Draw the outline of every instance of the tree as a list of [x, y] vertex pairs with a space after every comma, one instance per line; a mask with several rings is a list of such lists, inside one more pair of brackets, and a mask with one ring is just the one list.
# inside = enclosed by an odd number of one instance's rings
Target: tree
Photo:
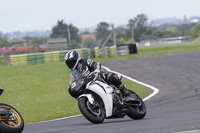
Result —
[[3, 47], [8, 47], [12, 45], [8, 43], [5, 37], [4, 39], [1, 35], [0, 33], [0, 48]]
[[192, 36], [194, 39], [200, 37], [200, 23], [196, 25], [192, 31]]
[[131, 27], [133, 26], [135, 28], [139, 27], [143, 27], [147, 25], [147, 21], [148, 19], [147, 15], [143, 14], [140, 14], [138, 15], [134, 18], [133, 19], [129, 19], [129, 21], [128, 26]]
[[85, 48], [92, 48], [96, 46], [97, 46], [97, 42], [94, 38], [90, 37], [88, 37], [84, 39], [83, 44]]
[[78, 30], [79, 32], [78, 28], [77, 28], [71, 24], [68, 25], [68, 26], [70, 34], [71, 40], [74, 41], [80, 42], [81, 39], [79, 35], [78, 34]]
[[138, 15], [134, 18], [133, 19], [129, 19], [128, 26], [129, 27], [131, 32], [131, 36], [133, 40], [140, 41], [140, 35], [145, 34], [146, 30], [147, 26], [146, 28], [148, 17], [144, 14], [140, 14]]
[[72, 40], [68, 47], [70, 48], [68, 49], [73, 49], [80, 48], [80, 43], [79, 43], [76, 41]]
[[195, 23], [191, 23], [187, 24], [183, 24], [179, 25], [176, 26], [178, 31], [182, 33], [183, 36], [191, 36], [191, 32], [193, 29], [197, 24]]
[[64, 23], [64, 21], [63, 20], [59, 21], [58, 19], [57, 25], [52, 28], [52, 34], [49, 36], [52, 38], [67, 38], [68, 42], [69, 43], [69, 42], [72, 43], [68, 45], [70, 45], [70, 49], [72, 46], [74, 49], [74, 46], [72, 45], [79, 46], [80, 40], [81, 40], [78, 34], [78, 30], [79, 32], [78, 28], [77, 28], [71, 24], [67, 25], [69, 24]]
[[116, 33], [116, 38], [117, 44], [123, 44], [125, 40], [125, 36], [121, 31], [120, 33]]
[[103, 43], [106, 39], [107, 37], [110, 33], [109, 29], [107, 28], [109, 28], [109, 24], [105, 22], [100, 22], [97, 26], [96, 32], [96, 36], [97, 40], [99, 40], [102, 45]]
[[68, 37], [67, 28], [68, 30], [68, 25], [63, 22], [63, 20], [59, 21], [58, 19], [57, 25], [52, 28], [52, 35], [51, 33], [50, 37], [55, 38], [60, 38], [58, 37], [63, 38], [67, 38]]

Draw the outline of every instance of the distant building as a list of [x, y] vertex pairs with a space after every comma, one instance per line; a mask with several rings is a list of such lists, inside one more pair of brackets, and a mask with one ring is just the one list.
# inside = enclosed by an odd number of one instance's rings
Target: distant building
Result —
[[87, 38], [90, 37], [96, 40], [96, 35], [92, 33], [90, 34], [84, 34], [80, 35], [81, 39], [82, 39], [81, 42], [81, 48], [85, 47], [83, 45], [84, 38], [85, 39]]
[[200, 21], [199, 19], [193, 19], [192, 18], [191, 23], [199, 23]]
[[27, 46], [27, 41], [21, 38], [13, 38], [7, 41], [11, 44], [13, 44], [14, 47], [20, 47]]
[[68, 47], [67, 40], [66, 38], [56, 38], [52, 39], [54, 38], [51, 38], [47, 39], [47, 50], [50, 51], [58, 51], [67, 50]]

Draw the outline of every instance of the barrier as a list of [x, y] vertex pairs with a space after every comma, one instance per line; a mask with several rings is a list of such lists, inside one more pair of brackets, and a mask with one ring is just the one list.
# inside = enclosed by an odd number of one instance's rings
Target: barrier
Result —
[[[47, 63], [56, 62], [64, 62], [64, 58], [67, 52], [69, 52], [69, 50], [65, 51], [61, 51], [49, 52], [41, 53], [29, 54], [15, 55], [11, 55], [10, 58], [10, 64], [11, 66], [26, 65], [31, 65]], [[88, 51], [85, 47], [85, 49], [75, 49], [80, 55], [83, 58], [88, 58]]]
[[21, 65], [27, 65], [28, 64], [27, 60], [27, 56], [25, 55], [11, 55], [10, 58], [10, 65], [14, 66]]
[[21, 55], [23, 56], [19, 56], [19, 64], [22, 65], [27, 65], [28, 64], [27, 60], [27, 56], [25, 55]]
[[44, 54], [42, 53], [38, 54], [35, 55], [36, 63], [36, 64], [40, 64], [44, 63]]
[[[65, 50], [67, 51], [59, 51], [51, 52], [39, 53], [29, 54], [15, 55], [11, 55], [10, 58], [10, 64], [11, 66], [24, 65], [30, 65], [39, 64], [55, 62], [64, 62], [64, 58], [67, 52], [68, 54], [69, 50]], [[105, 56], [108, 57], [112, 57], [117, 55], [116, 52], [116, 47], [114, 46], [110, 47], [105, 47]], [[86, 48], [82, 48], [84, 49], [73, 49], [75, 50], [79, 53], [82, 58], [89, 58], [89, 50]], [[99, 48], [97, 47], [95, 47], [94, 50], [95, 57], [101, 57], [99, 53]]]
[[35, 54], [29, 54], [27, 55], [28, 63], [29, 64], [36, 64], [36, 58]]
[[40, 64], [44, 63], [44, 57], [43, 53], [40, 53], [36, 54], [27, 54], [28, 65], [29, 64], [31, 65], [36, 64]]
[[82, 49], [82, 58], [88, 58], [88, 49]]
[[61, 51], [60, 54], [60, 62], [64, 62], [64, 59], [65, 55], [70, 51]]
[[111, 53], [112, 56], [117, 56], [116, 51], [116, 46], [112, 46], [110, 47]]
[[105, 55], [105, 57], [112, 57], [117, 55], [116, 52], [116, 47], [114, 46], [110, 46], [112, 47], [104, 47]]
[[95, 57], [100, 57], [99, 51], [99, 47], [95, 47], [94, 49], [95, 53]]
[[55, 62], [60, 62], [60, 54], [59, 53], [61, 52], [53, 52], [51, 53], [52, 57], [52, 61]]
[[10, 65], [15, 66], [19, 65], [19, 56], [11, 55], [10, 58]]

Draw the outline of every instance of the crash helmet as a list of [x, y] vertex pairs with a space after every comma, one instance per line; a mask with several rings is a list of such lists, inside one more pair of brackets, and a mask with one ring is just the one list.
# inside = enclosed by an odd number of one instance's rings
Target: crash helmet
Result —
[[65, 56], [64, 59], [66, 64], [69, 68], [73, 70], [74, 69], [75, 69], [79, 62], [81, 58], [78, 52], [77, 52], [73, 50], [73, 51], [68, 52]]

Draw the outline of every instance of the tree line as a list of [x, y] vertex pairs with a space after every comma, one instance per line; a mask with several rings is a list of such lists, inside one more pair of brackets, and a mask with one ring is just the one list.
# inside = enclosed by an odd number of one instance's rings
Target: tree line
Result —
[[[125, 44], [149, 40], [154, 40], [162, 38], [176, 37], [181, 36], [191, 36], [192, 38], [193, 39], [200, 38], [200, 24], [193, 23], [179, 24], [167, 24], [154, 27], [149, 24], [148, 23], [148, 16], [144, 14], [138, 14], [138, 15], [128, 20], [127, 27], [128, 28], [120, 27], [115, 28], [116, 38], [117, 44]], [[52, 31], [50, 35], [50, 38], [67, 38], [70, 50], [72, 48], [79, 48], [81, 43], [81, 39], [78, 28], [72, 24], [68, 24], [63, 21], [65, 20], [58, 20], [57, 24], [52, 28]], [[89, 37], [87, 38], [83, 41], [84, 47], [90, 47], [101, 46], [111, 32], [111, 25], [106, 22], [100, 22], [97, 26], [94, 34], [96, 34], [96, 39]], [[47, 38], [25, 37], [23, 38], [27, 40], [27, 44], [30, 45], [41, 44], [45, 44]], [[7, 40], [0, 35], [0, 48], [3, 47], [8, 47], [12, 45], [7, 42]], [[113, 38], [111, 37], [108, 42], [107, 45], [113, 45]]]

